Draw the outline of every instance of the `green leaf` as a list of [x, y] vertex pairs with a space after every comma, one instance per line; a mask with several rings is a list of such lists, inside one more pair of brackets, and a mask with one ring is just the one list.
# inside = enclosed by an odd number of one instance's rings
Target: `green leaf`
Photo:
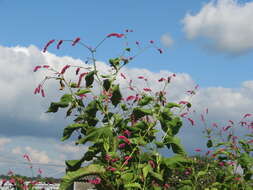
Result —
[[207, 147], [210, 148], [213, 146], [212, 140], [209, 139], [207, 142]]
[[73, 131], [78, 130], [76, 129], [85, 128], [89, 126], [87, 124], [73, 123], [75, 124], [68, 125], [68, 126], [64, 128], [63, 137], [62, 136], [61, 141], [65, 141], [67, 139], [72, 135]]
[[85, 94], [89, 93], [90, 92], [92, 91], [89, 89], [80, 89], [82, 90], [78, 90], [75, 94], [79, 96]]
[[135, 188], [142, 189], [140, 184], [138, 183], [127, 183], [129, 184], [125, 184], [124, 187], [126, 189], [131, 188]]
[[148, 172], [152, 175], [150, 176], [152, 176], [157, 179], [161, 181], [165, 181], [163, 180], [163, 176], [160, 174], [153, 171]]
[[155, 141], [155, 143], [158, 149], [159, 148], [163, 148], [164, 147], [164, 143], [162, 142]]
[[84, 160], [82, 159], [78, 160], [66, 160], [65, 163], [67, 167], [67, 172], [71, 171], [75, 171], [79, 169], [81, 166]]
[[138, 103], [139, 106], [143, 106], [147, 105], [151, 102], [153, 101], [153, 97], [145, 95], [140, 99], [140, 101]]
[[171, 146], [174, 153], [182, 155], [186, 155], [186, 152], [185, 152], [183, 147], [181, 143], [179, 138], [174, 136], [175, 137], [167, 136], [166, 137], [164, 140], [164, 144], [169, 145]]
[[136, 120], [137, 120], [144, 116], [148, 115], [152, 115], [152, 110], [148, 109], [140, 108], [141, 107], [136, 107], [135, 109], [134, 107], [133, 114], [134, 116]]
[[135, 124], [134, 124], [132, 128], [137, 128], [141, 130], [145, 130], [148, 129], [148, 125], [145, 121], [141, 121], [139, 122]]
[[188, 159], [184, 156], [180, 155], [175, 155], [173, 156], [168, 158], [164, 158], [162, 159], [162, 163], [166, 165], [169, 168], [175, 168], [186, 164], [190, 164], [192, 161]]
[[199, 171], [197, 174], [198, 178], [199, 177], [206, 175], [208, 173], [205, 171]]
[[152, 166], [151, 168], [150, 164], [147, 164], [142, 170], [144, 179], [145, 179], [150, 171], [152, 171]]
[[168, 124], [171, 129], [172, 133], [173, 136], [177, 134], [178, 134], [179, 131], [182, 125], [182, 122], [179, 117], [176, 117], [170, 121], [168, 121]]
[[165, 107], [170, 109], [176, 107], [180, 108], [181, 106], [181, 105], [171, 102], [169, 103], [167, 103]]
[[101, 140], [102, 139], [108, 139], [106, 138], [112, 139], [113, 135], [112, 130], [111, 128], [106, 126], [107, 127], [96, 128], [92, 128], [85, 137], [77, 141], [78, 144], [84, 144], [89, 141], [93, 142], [97, 142]]
[[103, 86], [106, 91], [108, 91], [110, 89], [112, 81], [109, 79], [105, 79], [103, 82]]
[[50, 105], [49, 110], [48, 108], [47, 113], [52, 112], [54, 113], [58, 111], [59, 108], [64, 108], [68, 107], [70, 102], [73, 101], [73, 98], [71, 94], [64, 94], [60, 99], [60, 101], [58, 102], [52, 102]]
[[115, 107], [119, 104], [122, 98], [121, 91], [120, 93], [119, 85], [115, 85], [114, 87], [113, 85], [112, 91], [112, 95], [111, 99], [112, 103]]
[[69, 186], [73, 184], [75, 180], [80, 179], [82, 177], [90, 175], [101, 175], [105, 173], [105, 171], [104, 167], [97, 164], [92, 164], [85, 167], [79, 169], [75, 171], [68, 172], [62, 179], [59, 190], [66, 190]]
[[120, 58], [116, 58], [114, 59], [109, 59], [110, 66], [113, 67], [117, 72], [118, 70], [118, 68], [120, 64], [120, 60], [122, 60]]
[[94, 81], [94, 76], [96, 72], [94, 71], [92, 71], [88, 73], [85, 77], [86, 84], [86, 88], [90, 87], [93, 83]]
[[125, 182], [123, 183], [128, 183], [132, 181], [134, 178], [134, 174], [132, 173], [124, 173], [121, 175], [121, 179]]
[[125, 50], [129, 52], [131, 51], [131, 48], [126, 48]]

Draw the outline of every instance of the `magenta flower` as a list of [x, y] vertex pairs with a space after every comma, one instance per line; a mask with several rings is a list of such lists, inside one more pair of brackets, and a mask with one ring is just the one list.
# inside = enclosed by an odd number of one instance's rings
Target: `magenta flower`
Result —
[[48, 68], [51, 66], [47, 65], [43, 65], [42, 67], [47, 69]]
[[45, 94], [44, 89], [41, 89], [42, 98], [43, 97], [45, 97]]
[[115, 33], [111, 33], [107, 35], [108, 39], [110, 37], [114, 37], [121, 38], [125, 35], [123, 34]]
[[114, 158], [110, 161], [114, 163], [115, 162], [119, 160], [118, 158]]
[[113, 172], [116, 171], [116, 168], [109, 166], [108, 165], [107, 169]]
[[199, 148], [196, 148], [195, 151], [196, 152], [200, 152], [203, 151]]
[[129, 96], [128, 96], [126, 100], [129, 101], [136, 99], [135, 98], [135, 96], [131, 96], [133, 95]]
[[40, 174], [40, 176], [43, 172], [40, 167], [38, 170], [38, 174]]
[[179, 104], [188, 104], [190, 102], [186, 101], [180, 101]]
[[243, 118], [250, 117], [252, 115], [248, 113], [244, 115]]
[[24, 154], [23, 157], [25, 159], [30, 162], [31, 162], [31, 160], [28, 154]]
[[89, 180], [88, 181], [89, 183], [94, 184], [100, 184], [101, 182], [101, 178], [97, 177], [95, 179]]
[[138, 79], [144, 79], [144, 76], [138, 76]]
[[39, 66], [36, 66], [33, 71], [34, 72], [35, 72], [39, 69], [41, 68], [40, 64]]
[[205, 119], [203, 114], [201, 114], [201, 121], [204, 122], [205, 122]]
[[80, 67], [77, 68], [75, 73], [76, 73], [77, 76], [80, 70]]
[[161, 55], [163, 52], [164, 51], [160, 48], [156, 49], [158, 50]]
[[148, 92], [153, 91], [149, 88], [143, 88], [144, 91]]
[[122, 73], [119, 75], [124, 79], [126, 79], [126, 76]]
[[216, 128], [218, 128], [218, 127], [217, 123], [213, 123], [212, 126]]
[[132, 133], [128, 130], [126, 130], [122, 133], [125, 135], [129, 137], [131, 134]]
[[63, 42], [63, 40], [59, 40], [57, 44], [57, 49], [60, 49], [60, 47]]
[[127, 145], [125, 143], [121, 143], [121, 145], [120, 143], [118, 147], [121, 149], [125, 147]]
[[154, 169], [155, 168], [155, 164], [153, 160], [149, 160], [148, 163], [149, 161], [150, 166]]
[[110, 155], [108, 154], [106, 154], [105, 159], [108, 161], [112, 160], [111, 159]]
[[184, 117], [189, 113], [187, 112], [180, 114], [180, 117]]
[[16, 179], [12, 178], [8, 181], [12, 184], [15, 185], [15, 180]]
[[162, 78], [159, 79], [158, 82], [166, 81], [166, 79], [162, 77]]
[[83, 77], [87, 74], [89, 73], [87, 72], [83, 72], [85, 73], [80, 74], [77, 86], [79, 88]]
[[80, 38], [78, 37], [73, 41], [72, 46], [75, 46], [80, 40]]
[[131, 143], [127, 137], [123, 136], [118, 136], [118, 138], [123, 140], [125, 143], [130, 144], [131, 144]]
[[250, 140], [246, 143], [250, 144], [248, 143], [253, 143], [253, 138], [252, 140]]
[[65, 65], [62, 69], [60, 73], [63, 74], [64, 74], [66, 70], [71, 66], [69, 65]]
[[154, 40], [150, 40], [150, 43], [153, 44], [154, 42]]
[[228, 127], [223, 127], [223, 131], [227, 131], [228, 129], [232, 127], [233, 126], [226, 126]]
[[53, 43], [56, 41], [54, 40], [50, 40], [45, 46], [43, 50], [44, 54], [46, 52], [48, 47]]
[[193, 119], [189, 118], [188, 117], [188, 121], [190, 121], [191, 125], [194, 126], [195, 125], [195, 121]]

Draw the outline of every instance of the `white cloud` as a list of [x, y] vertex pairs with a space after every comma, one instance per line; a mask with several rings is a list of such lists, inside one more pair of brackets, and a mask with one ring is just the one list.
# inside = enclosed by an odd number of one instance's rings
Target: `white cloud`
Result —
[[81, 147], [82, 146], [77, 146], [69, 144], [58, 144], [54, 146], [56, 147], [55, 148], [59, 151], [65, 153], [78, 153], [82, 152], [82, 153], [86, 151], [87, 150], [86, 146], [81, 145], [83, 146]]
[[4, 149], [4, 146], [12, 141], [10, 140], [12, 139], [6, 138], [0, 138], [0, 150]]
[[162, 35], [160, 40], [163, 45], [168, 48], [172, 46], [174, 42], [174, 41], [171, 36], [171, 35], [167, 33]]
[[253, 47], [253, 27], [252, 23], [253, 13], [253, 2], [243, 3], [245, 4], [240, 3], [235, 0], [216, 0], [218, 1], [213, 1], [203, 6], [201, 10], [196, 14], [192, 14], [188, 13], [183, 20], [184, 27], [184, 31], [186, 32], [188, 39], [193, 39], [203, 37], [207, 39], [207, 46], [219, 51], [224, 52], [235, 54], [239, 54], [252, 49]]

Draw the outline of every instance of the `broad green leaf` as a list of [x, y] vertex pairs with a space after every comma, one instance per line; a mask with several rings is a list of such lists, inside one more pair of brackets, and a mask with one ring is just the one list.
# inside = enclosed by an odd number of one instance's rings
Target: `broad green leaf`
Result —
[[47, 111], [47, 113], [52, 112], [54, 113], [58, 111], [59, 108], [64, 108], [68, 107], [69, 104], [64, 102], [52, 102], [50, 105], [50, 106]]
[[182, 122], [179, 117], [176, 117], [174, 118], [170, 121], [168, 121], [168, 124], [172, 132], [172, 134], [173, 136], [177, 134], [178, 134], [179, 131], [182, 125]]
[[163, 180], [163, 176], [160, 174], [153, 171], [149, 171], [149, 172], [151, 175], [152, 176], [157, 179], [161, 181], [165, 181]]
[[86, 84], [86, 88], [90, 87], [93, 83], [94, 81], [94, 76], [96, 72], [94, 71], [92, 71], [88, 73], [85, 77]]
[[90, 92], [92, 91], [89, 89], [80, 89], [82, 90], [78, 90], [75, 94], [79, 96], [85, 94], [89, 93]]
[[148, 129], [148, 125], [145, 121], [141, 121], [139, 122], [135, 124], [134, 124], [132, 128], [138, 128], [139, 129], [144, 130]]
[[112, 103], [115, 107], [119, 104], [122, 98], [121, 91], [120, 93], [119, 85], [116, 85], [112, 87], [112, 95], [111, 99]]
[[84, 160], [82, 159], [78, 160], [66, 160], [65, 163], [67, 167], [67, 172], [71, 171], [75, 171], [79, 169], [81, 166]]
[[148, 109], [140, 108], [141, 107], [136, 107], [135, 109], [134, 107], [133, 114], [136, 120], [137, 118], [137, 120], [144, 116], [148, 115], [152, 115], [152, 110]]
[[164, 147], [164, 143], [162, 142], [155, 141], [155, 143], [158, 149], [159, 148], [163, 148]]
[[213, 146], [212, 140], [209, 139], [207, 142], [207, 147], [210, 148]]
[[147, 105], [151, 102], [153, 101], [153, 97], [145, 95], [140, 99], [140, 101], [138, 103], [139, 106], [143, 106]]
[[126, 189], [131, 188], [129, 189], [134, 188], [142, 189], [140, 184], [138, 183], [127, 183], [129, 184], [125, 184], [124, 187]]
[[103, 80], [103, 86], [106, 91], [108, 91], [110, 89], [112, 81], [110, 79], [107, 79]]
[[198, 178], [199, 177], [206, 175], [207, 172], [205, 171], [199, 171], [197, 174]]
[[125, 182], [123, 183], [127, 183], [132, 182], [132, 181], [134, 178], [134, 174], [132, 173], [124, 173], [121, 175], [121, 179]]
[[90, 175], [102, 175], [105, 171], [104, 167], [97, 164], [92, 164], [85, 167], [79, 169], [75, 171], [68, 172], [62, 179], [59, 190], [66, 190], [69, 186], [73, 184], [75, 180], [80, 179], [82, 177]]
[[186, 152], [185, 152], [183, 147], [181, 143], [179, 138], [175, 136], [173, 137], [169, 136], [166, 136], [165, 140], [164, 138], [164, 144], [167, 144], [165, 145], [169, 144], [171, 146], [174, 153], [182, 155], [186, 155]]
[[60, 102], [69, 103], [73, 100], [73, 98], [71, 94], [65, 94], [60, 98]]
[[67, 139], [72, 135], [73, 131], [78, 130], [76, 129], [85, 128], [89, 126], [87, 124], [75, 123], [73, 124], [72, 124], [64, 128], [63, 137], [62, 136], [61, 141], [65, 141]]
[[112, 130], [111, 128], [106, 126], [107, 127], [96, 128], [92, 128], [85, 137], [77, 141], [78, 144], [84, 144], [89, 141], [94, 142], [98, 142], [100, 140], [105, 138], [105, 139], [109, 138], [110, 140], [113, 136]]
[[150, 165], [151, 164], [147, 164], [142, 170], [144, 179], [144, 181], [150, 171], [152, 171], [152, 169]]
[[169, 168], [173, 168], [181, 166], [186, 164], [190, 164], [192, 161], [188, 159], [184, 156], [180, 155], [175, 155], [173, 156], [168, 158], [164, 158], [162, 159], [162, 163], [166, 165]]

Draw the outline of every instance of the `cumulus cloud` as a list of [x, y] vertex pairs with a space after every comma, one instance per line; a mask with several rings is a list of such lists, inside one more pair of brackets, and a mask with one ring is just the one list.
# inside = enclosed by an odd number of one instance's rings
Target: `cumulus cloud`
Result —
[[171, 36], [171, 35], [167, 33], [162, 35], [160, 40], [163, 45], [168, 48], [172, 46], [174, 42], [174, 41]]
[[2, 150], [6, 144], [7, 144], [11, 142], [11, 139], [7, 138], [0, 138], [0, 150]]
[[239, 54], [253, 49], [253, 27], [251, 23], [253, 16], [253, 2], [241, 3], [235, 0], [218, 0], [216, 1], [212, 1], [203, 6], [199, 12], [195, 14], [188, 13], [183, 20], [184, 30], [187, 36], [190, 40], [198, 38], [205, 38], [204, 42], [206, 46], [221, 52], [224, 52], [234, 54]]

